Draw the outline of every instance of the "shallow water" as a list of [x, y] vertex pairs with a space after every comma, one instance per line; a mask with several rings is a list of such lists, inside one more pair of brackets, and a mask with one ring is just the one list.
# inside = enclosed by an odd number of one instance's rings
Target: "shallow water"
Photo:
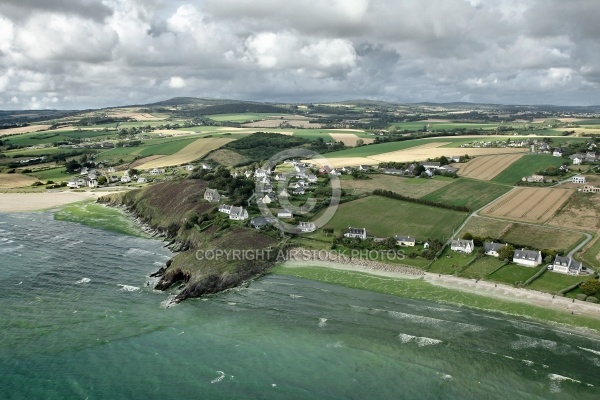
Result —
[[244, 287], [204, 299], [192, 300], [168, 309], [162, 306], [170, 294], [153, 291], [146, 286], [147, 276], [171, 257], [161, 242], [117, 234], [69, 222], [55, 221], [50, 213], [0, 214], [0, 383], [2, 399], [190, 399], [194, 398], [295, 399], [396, 399], [563, 398], [596, 399], [600, 397], [600, 339], [530, 321], [489, 312], [350, 289], [292, 277], [272, 275]]

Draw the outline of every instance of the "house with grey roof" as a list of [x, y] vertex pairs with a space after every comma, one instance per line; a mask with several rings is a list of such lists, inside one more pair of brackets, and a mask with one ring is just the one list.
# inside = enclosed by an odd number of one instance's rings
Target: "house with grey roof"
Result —
[[495, 257], [499, 257], [498, 251], [502, 248], [506, 246], [506, 244], [490, 242], [484, 242], [483, 246], [484, 248], [484, 253], [487, 255]]
[[411, 247], [415, 246], [416, 242], [415, 238], [414, 237], [406, 236], [402, 236], [396, 235], [395, 238], [396, 244], [400, 246], [406, 246]]
[[234, 220], [242, 221], [248, 219], [248, 212], [242, 207], [241, 207], [236, 206], [231, 208], [229, 215], [229, 219]]
[[210, 202], [219, 202], [220, 200], [220, 195], [216, 189], [206, 189], [204, 195], [204, 199]]
[[451, 241], [451, 250], [453, 251], [462, 252], [468, 254], [472, 253], [474, 249], [474, 244], [473, 240], [465, 240], [457, 239]]
[[367, 239], [367, 233], [366, 228], [357, 228], [349, 227], [344, 235], [344, 237], [349, 238], [357, 238], [363, 240]]
[[314, 222], [300, 222], [298, 228], [301, 232], [303, 232], [307, 233], [314, 232], [316, 229], [316, 224], [315, 226]]
[[555, 260], [548, 268], [554, 272], [561, 273], [571, 275], [579, 275], [583, 268], [583, 264], [575, 260], [570, 257], [556, 256]]
[[520, 265], [530, 267], [536, 267], [542, 263], [542, 256], [540, 251], [522, 249], [520, 250], [515, 250], [513, 256], [513, 262]]

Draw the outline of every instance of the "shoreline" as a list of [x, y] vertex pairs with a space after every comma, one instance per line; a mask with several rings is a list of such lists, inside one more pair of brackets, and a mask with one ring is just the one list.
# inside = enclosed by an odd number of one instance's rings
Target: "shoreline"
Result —
[[600, 305], [527, 289], [517, 288], [504, 284], [460, 278], [448, 275], [442, 275], [422, 271], [421, 275], [403, 273], [401, 269], [394, 270], [393, 266], [389, 269], [382, 270], [375, 268], [370, 268], [350, 262], [338, 262], [327, 260], [292, 260], [280, 264], [284, 268], [327, 268], [342, 271], [347, 271], [388, 278], [404, 280], [419, 280], [432, 285], [458, 291], [478, 295], [490, 299], [496, 299], [508, 302], [536, 307], [562, 313], [566, 315], [582, 316], [600, 321]]
[[108, 193], [115, 193], [118, 191], [83, 191], [79, 192], [69, 191], [60, 191], [58, 192], [10, 193], [0, 193], [0, 213], [25, 212], [38, 211], [77, 202], [88, 200], [94, 200]]

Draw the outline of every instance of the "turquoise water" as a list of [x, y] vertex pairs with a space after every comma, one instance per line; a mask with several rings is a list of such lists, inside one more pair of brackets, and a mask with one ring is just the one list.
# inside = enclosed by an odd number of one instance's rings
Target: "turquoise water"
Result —
[[203, 299], [192, 300], [168, 309], [162, 306], [171, 294], [153, 291], [146, 286], [147, 276], [171, 257], [160, 242], [118, 234], [68, 222], [54, 220], [51, 213], [0, 214], [0, 399], [467, 399], [600, 398], [600, 339], [530, 321], [467, 308], [406, 299], [272, 274], [245, 287]]

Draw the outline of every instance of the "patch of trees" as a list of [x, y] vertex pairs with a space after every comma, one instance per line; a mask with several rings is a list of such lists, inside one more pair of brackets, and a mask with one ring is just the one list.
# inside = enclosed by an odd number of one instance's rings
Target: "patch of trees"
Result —
[[234, 150], [252, 160], [257, 161], [265, 160], [283, 150], [310, 144], [309, 140], [297, 137], [273, 133], [258, 132], [227, 144], [223, 147]]
[[588, 296], [590, 296], [600, 292], [600, 281], [597, 279], [592, 278], [583, 282], [579, 287], [582, 292]]
[[208, 182], [209, 188], [218, 190], [220, 194], [229, 197], [229, 203], [236, 206], [243, 205], [247, 205], [246, 201], [251, 197], [255, 189], [255, 183], [253, 180], [240, 176], [233, 178], [228, 169], [223, 167], [217, 167], [214, 171], [204, 170], [200, 170], [192, 174], [189, 178], [196, 179], [202, 179]]
[[376, 189], [372, 194], [394, 199], [435, 207], [447, 209], [455, 211], [466, 212], [470, 212], [470, 209], [464, 206], [458, 206], [421, 199], [405, 196], [395, 192], [387, 190], [380, 189]]
[[288, 114], [294, 112], [292, 110], [267, 104], [255, 103], [249, 103], [242, 102], [236, 103], [214, 105], [196, 109], [182, 110], [177, 113], [179, 115], [190, 117], [218, 114], [228, 114], [251, 113], [281, 113]]
[[127, 117], [123, 118], [106, 117], [102, 117], [87, 117], [81, 118], [77, 124], [81, 126], [86, 126], [104, 124], [110, 124], [114, 123], [115, 124], [122, 122], [136, 121], [135, 119]]

